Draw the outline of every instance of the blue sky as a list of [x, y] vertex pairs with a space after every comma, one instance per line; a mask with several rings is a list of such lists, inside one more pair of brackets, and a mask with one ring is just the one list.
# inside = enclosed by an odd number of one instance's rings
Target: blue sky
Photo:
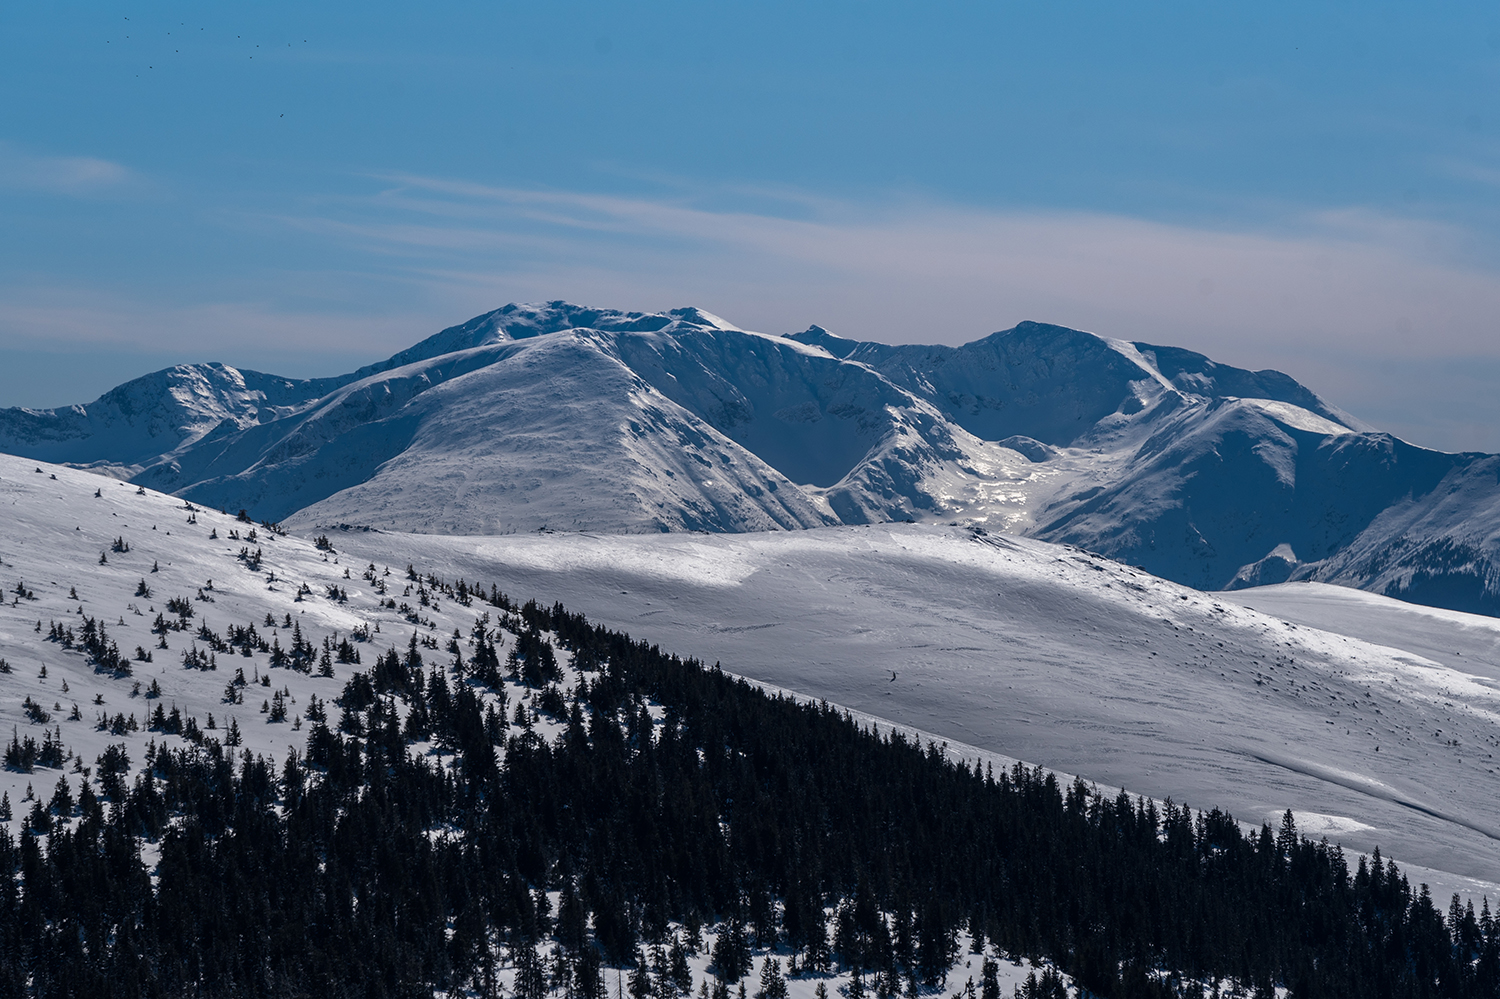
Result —
[[0, 406], [82, 403], [122, 380], [172, 362], [216, 360], [298, 376], [346, 371], [503, 302], [560, 298], [626, 308], [704, 307], [746, 327], [784, 333], [816, 322], [848, 337], [959, 343], [1030, 318], [1123, 338], [1184, 345], [1231, 364], [1284, 369], [1356, 415], [1430, 447], [1500, 449], [1500, 9], [1492, 5], [691, 3], [409, 4], [82, 4], [18, 0], [0, 7], [0, 389]]

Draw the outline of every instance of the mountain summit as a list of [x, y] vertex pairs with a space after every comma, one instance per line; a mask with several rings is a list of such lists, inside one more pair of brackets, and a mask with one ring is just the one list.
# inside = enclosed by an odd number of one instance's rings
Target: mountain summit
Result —
[[424, 533], [491, 534], [538, 530], [743, 532], [902, 520], [960, 522], [1080, 545], [1198, 588], [1228, 588], [1307, 577], [1464, 610], [1500, 613], [1500, 456], [1429, 451], [1375, 431], [1280, 372], [1237, 369], [1180, 348], [1117, 340], [1030, 321], [961, 346], [891, 345], [842, 338], [818, 326], [781, 337], [746, 331], [699, 309], [628, 313], [552, 302], [504, 307], [438, 333], [382, 362], [333, 379], [294, 380], [215, 364], [180, 366], [130, 381], [90, 404], [54, 410], [0, 410], [0, 451], [90, 467], [200, 502], [302, 527], [346, 524]]

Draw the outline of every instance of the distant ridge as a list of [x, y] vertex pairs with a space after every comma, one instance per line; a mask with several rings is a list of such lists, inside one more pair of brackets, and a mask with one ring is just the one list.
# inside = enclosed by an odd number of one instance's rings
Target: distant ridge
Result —
[[743, 532], [907, 520], [971, 523], [1082, 546], [1205, 590], [1313, 578], [1462, 610], [1500, 614], [1500, 457], [1422, 449], [1372, 429], [1281, 372], [1237, 369], [1180, 348], [1117, 340], [1029, 321], [961, 346], [892, 345], [842, 338], [819, 326], [782, 337], [746, 331], [697, 308], [630, 313], [558, 302], [512, 304], [450, 327], [383, 361], [335, 378], [300, 381], [213, 364], [180, 366], [130, 381], [90, 404], [54, 410], [0, 410], [0, 451], [89, 467], [202, 502], [308, 528], [343, 523], [422, 533], [487, 534], [538, 530]]

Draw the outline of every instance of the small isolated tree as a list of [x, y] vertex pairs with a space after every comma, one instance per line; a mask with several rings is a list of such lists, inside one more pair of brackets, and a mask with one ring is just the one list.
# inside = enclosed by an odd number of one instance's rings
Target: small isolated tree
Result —
[[53, 826], [51, 814], [38, 798], [33, 804], [31, 811], [27, 818], [27, 823], [33, 832], [40, 835], [50, 832]]
[[64, 817], [71, 815], [73, 811], [75, 802], [69, 782], [65, 776], [60, 776], [49, 804], [49, 810], [56, 815]]
[[96, 760], [96, 764], [101, 788], [105, 796], [116, 802], [122, 801], [126, 793], [123, 775], [129, 772], [130, 761], [123, 744], [109, 745]]
[[788, 991], [779, 959], [767, 955], [764, 960], [760, 976], [760, 987], [755, 994], [755, 999], [787, 999]]

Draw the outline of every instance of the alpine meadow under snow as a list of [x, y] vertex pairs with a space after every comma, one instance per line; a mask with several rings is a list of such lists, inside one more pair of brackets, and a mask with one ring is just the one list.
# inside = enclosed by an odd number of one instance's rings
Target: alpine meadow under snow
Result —
[[[632, 314], [555, 304], [502, 307], [347, 376], [299, 381], [214, 364], [180, 366], [121, 385], [87, 407], [0, 411], [0, 732], [9, 733], [0, 857], [35, 882], [38, 835], [99, 836], [83, 801], [135, 836], [144, 872], [165, 900], [196, 863], [187, 836], [259, 808], [286, 845], [312, 828], [332, 859], [366, 821], [444, 888], [390, 924], [438, 929], [360, 967], [400, 995], [447, 990], [600, 999], [600, 953], [643, 999], [673, 999], [667, 979], [703, 983], [702, 999], [726, 999], [754, 953], [765, 999], [861, 999], [899, 991], [1050, 996], [1075, 985], [1112, 997], [1232, 993], [1470, 995], [1500, 979], [1500, 929], [1483, 901], [1500, 899], [1500, 643], [1500, 455], [1431, 452], [1370, 428], [1279, 372], [1232, 369], [1190, 352], [1030, 322], [957, 348], [843, 340], [818, 327], [784, 337], [748, 332], [698, 309]], [[807, 795], [853, 822], [819, 751], [982, 804], [961, 833], [904, 800], [860, 800], [865, 822], [913, 823], [899, 864], [820, 853], [817, 817], [734, 806], [752, 768], [768, 794]], [[243, 940], [197, 966], [104, 927], [36, 930], [33, 955], [109, 946], [113, 968], [217, 995], [251, 967]], [[980, 847], [1017, 801], [1084, 839], [1102, 885], [1153, 884], [1149, 917], [1108, 894], [1068, 907], [1085, 875]], [[585, 780], [547, 834], [495, 818], [544, 784], [581, 771], [620, 782], [630, 816], [585, 823]], [[333, 919], [343, 946], [357, 951], [387, 887], [355, 885], [348, 913], [330, 898], [362, 876], [358, 859], [308, 867], [334, 884], [287, 895], [299, 919]], [[694, 876], [658, 872], [629, 849], [691, 819], [744, 870], [694, 853]], [[957, 839], [1024, 897], [964, 889], [945, 902], [914, 871], [951, 879], [961, 858], [920, 844]], [[281, 966], [281, 936], [251, 949], [267, 995], [300, 976], [335, 981], [340, 958]], [[1183, 834], [1224, 886], [1157, 876]], [[208, 799], [223, 801], [209, 821], [184, 804], [183, 773], [222, 770]], [[466, 903], [464, 864], [507, 871], [505, 892]], [[1202, 935], [1174, 936], [1172, 909], [1190, 898], [1213, 909]], [[1360, 939], [1305, 929], [1352, 905]], [[798, 786], [765, 746], [813, 754]], [[657, 821], [630, 795], [671, 775]], [[615, 840], [625, 873], [599, 881], [600, 843]], [[55, 957], [47, 987], [92, 987]], [[1435, 914], [1457, 893], [1486, 915]], [[1257, 951], [1251, 925], [1280, 926], [1274, 947]], [[1370, 866], [1376, 847], [1411, 883]], [[17, 946], [0, 931], [0, 981]]]

